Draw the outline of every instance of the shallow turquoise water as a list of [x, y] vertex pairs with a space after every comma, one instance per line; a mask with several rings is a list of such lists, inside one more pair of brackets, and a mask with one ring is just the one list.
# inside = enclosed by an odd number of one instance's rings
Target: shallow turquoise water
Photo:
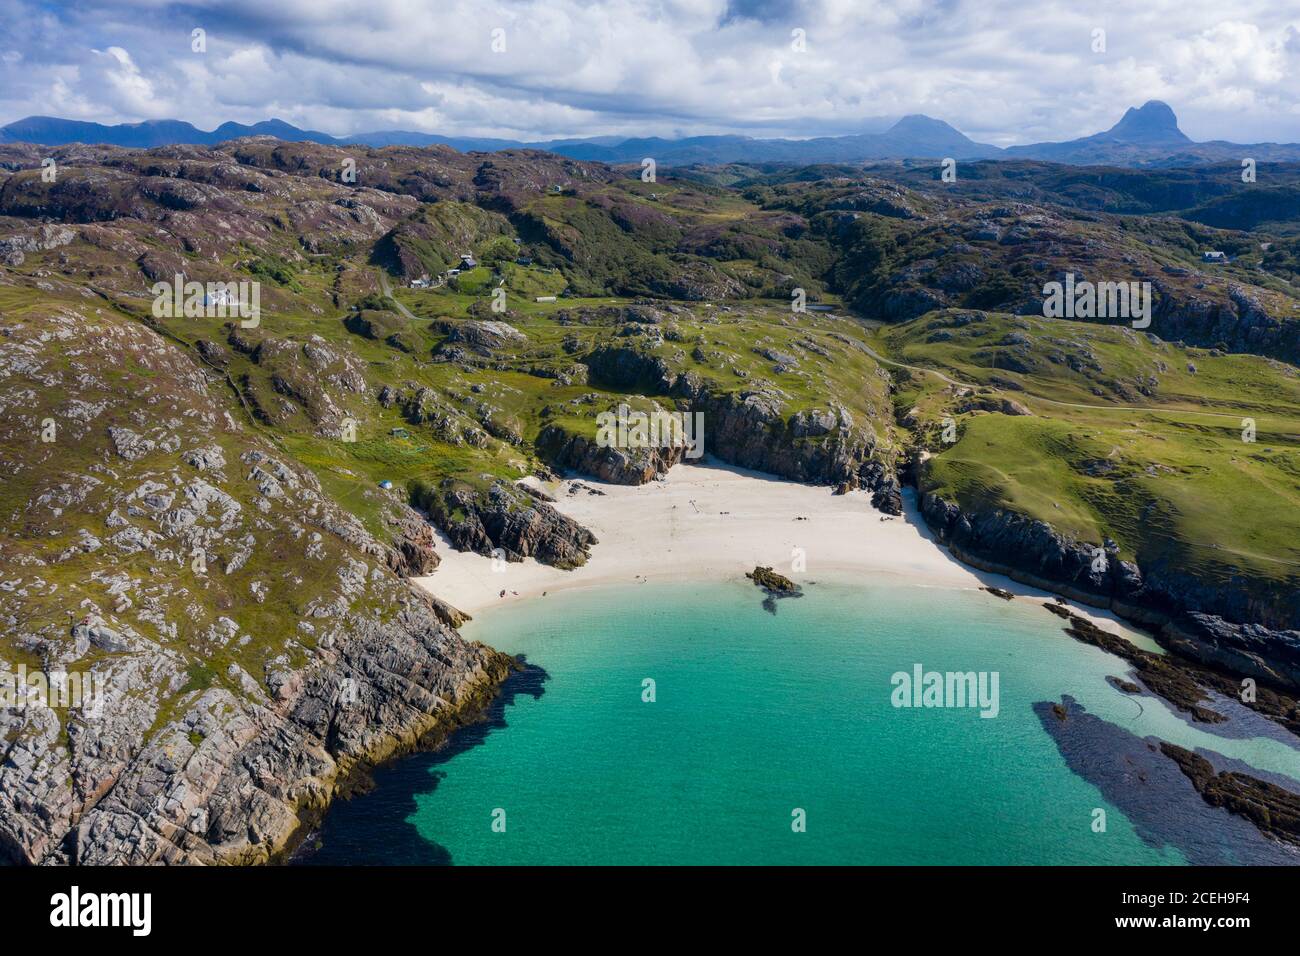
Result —
[[[1071, 694], [1092, 713], [1140, 736], [1153, 734], [1187, 746], [1207, 746], [1265, 769], [1300, 777], [1296, 751], [1267, 739], [1227, 740], [1191, 728], [1154, 698], [1127, 698], [1104, 680], [1128, 672], [1126, 663], [1064, 635], [1057, 619], [1035, 605], [1009, 604], [981, 592], [822, 580], [769, 615], [749, 582], [634, 585], [562, 593], [490, 609], [463, 632], [546, 670], [541, 696], [516, 695], [481, 743], [442, 758], [416, 757], [379, 776], [379, 791], [334, 811], [324, 832], [325, 854], [382, 862], [425, 860], [430, 846], [458, 864], [659, 863], [1119, 864], [1184, 862], [1177, 849], [1149, 847], [1092, 784], [1071, 772], [1031, 706]], [[920, 663], [929, 671], [998, 671], [1001, 712], [987, 720], [974, 709], [905, 709], [891, 706], [891, 675]], [[1107, 809], [1106, 833], [1091, 832], [1093, 809]], [[806, 813], [806, 833], [791, 829], [795, 808]], [[645, 678], [655, 681], [655, 702], [642, 701]], [[504, 810], [505, 833], [494, 827]]]

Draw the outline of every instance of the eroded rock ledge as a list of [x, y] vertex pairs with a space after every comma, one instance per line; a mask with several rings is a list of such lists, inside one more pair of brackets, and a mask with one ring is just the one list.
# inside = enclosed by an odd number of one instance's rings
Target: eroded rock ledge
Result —
[[1249, 820], [1262, 832], [1272, 837], [1300, 846], [1300, 795], [1250, 775], [1234, 771], [1217, 771], [1205, 757], [1166, 741], [1160, 741], [1160, 751], [1175, 762], [1209, 806], [1222, 807]]
[[1279, 594], [1272, 605], [1262, 606], [1230, 581], [1217, 583], [1198, 581], [1179, 567], [1145, 567], [1118, 558], [1109, 547], [1102, 571], [1094, 570], [1095, 547], [1065, 537], [1044, 522], [1006, 511], [971, 513], [935, 494], [920, 494], [920, 510], [936, 536], [963, 562], [1092, 605], [1110, 608], [1125, 617], [1154, 629], [1167, 646], [1195, 660], [1284, 688], [1300, 689], [1300, 594]]
[[30, 855], [37, 845], [19, 848], [26, 860], [86, 864], [218, 863], [233, 864], [267, 863], [281, 857], [340, 793], [346, 794], [353, 781], [378, 763], [422, 746], [435, 746], [457, 727], [478, 717], [509, 672], [512, 660], [484, 646], [465, 642], [438, 620], [432, 609], [415, 597], [389, 624], [354, 619], [316, 666], [291, 676], [267, 705], [251, 707], [221, 688], [193, 693], [182, 718], [152, 738], [105, 795], [62, 823], [69, 828], [63, 838], [51, 827], [45, 856]]
[[455, 548], [488, 555], [498, 550], [505, 561], [518, 562], [527, 557], [564, 569], [581, 566], [589, 559], [591, 546], [598, 543], [594, 534], [555, 508], [547, 496], [524, 485], [495, 481], [485, 489], [477, 489], [449, 480], [436, 488], [418, 487], [414, 493], [418, 503], [429, 512], [431, 520], [446, 533]]

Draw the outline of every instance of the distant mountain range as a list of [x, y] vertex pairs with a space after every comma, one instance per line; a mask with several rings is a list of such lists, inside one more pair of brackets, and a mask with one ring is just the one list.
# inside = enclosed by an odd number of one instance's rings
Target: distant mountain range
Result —
[[1176, 115], [1167, 104], [1155, 100], [1130, 110], [1109, 130], [1073, 140], [1002, 148], [973, 141], [946, 122], [919, 114], [905, 116], [883, 131], [812, 139], [763, 139], [734, 135], [696, 136], [676, 139], [601, 137], [531, 142], [489, 138], [454, 137], [400, 130], [380, 131], [339, 138], [316, 130], [304, 130], [277, 119], [247, 125], [229, 122], [208, 133], [178, 119], [109, 125], [33, 115], [0, 128], [0, 143], [28, 142], [54, 146], [72, 143], [103, 144], [140, 148], [177, 144], [211, 145], [240, 137], [270, 136], [289, 141], [308, 141], [331, 145], [360, 144], [373, 147], [446, 145], [463, 152], [528, 148], [544, 150], [575, 159], [634, 164], [649, 156], [661, 165], [752, 163], [808, 164], [951, 157], [955, 159], [1034, 159], [1070, 164], [1137, 166], [1177, 166], [1240, 160], [1249, 157], [1261, 161], [1300, 161], [1300, 144], [1235, 144], [1223, 141], [1193, 142], [1179, 129]]

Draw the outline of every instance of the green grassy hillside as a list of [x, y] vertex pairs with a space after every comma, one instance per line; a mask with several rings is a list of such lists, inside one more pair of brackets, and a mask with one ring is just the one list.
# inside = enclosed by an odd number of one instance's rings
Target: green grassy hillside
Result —
[[[1293, 366], [1265, 358], [1178, 347], [1123, 328], [985, 313], [951, 312], [934, 314], [876, 333], [883, 355], [936, 373], [909, 371], [895, 398], [901, 416], [913, 424], [926, 455], [920, 485], [974, 510], [1005, 508], [1037, 518], [1084, 541], [1115, 540], [1124, 559], [1153, 563], [1177, 563], [1212, 580], [1244, 574], [1259, 587], [1295, 587], [1300, 580], [1300, 377]], [[956, 424], [956, 442], [943, 441], [944, 418]], [[996, 409], [1010, 401], [1029, 414], [1004, 414]]]

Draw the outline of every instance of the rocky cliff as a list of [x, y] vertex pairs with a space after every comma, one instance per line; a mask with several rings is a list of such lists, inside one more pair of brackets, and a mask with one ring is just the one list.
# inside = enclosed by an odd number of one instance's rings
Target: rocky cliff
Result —
[[[901, 514], [900, 486], [893, 472], [893, 453], [880, 442], [870, 423], [859, 420], [831, 394], [822, 408], [799, 408], [777, 382], [757, 377], [746, 388], [726, 388], [696, 371], [681, 371], [651, 345], [605, 345], [585, 357], [590, 382], [617, 389], [639, 389], [671, 399], [677, 411], [702, 416], [704, 452], [724, 462], [798, 481], [832, 485], [841, 490], [864, 488], [871, 491], [874, 505], [887, 513]], [[542, 434], [539, 445], [558, 467], [569, 468], [618, 483], [641, 484], [654, 478], [685, 458], [686, 447], [679, 444], [660, 448], [620, 449], [600, 446], [591, 438], [554, 428]]]
[[763, 388], [719, 394], [692, 376], [684, 376], [678, 387], [692, 409], [704, 412], [710, 453], [729, 463], [799, 481], [832, 485], [841, 490], [863, 488], [872, 492], [872, 505], [890, 514], [902, 514], [901, 492], [889, 452], [882, 448], [870, 423], [857, 423], [843, 407], [800, 412], [786, 417], [780, 399]]
[[1200, 580], [1167, 563], [1143, 567], [1135, 562], [1119, 560], [1112, 542], [1104, 549], [1063, 536], [1046, 523], [1004, 510], [968, 511], [934, 493], [920, 493], [921, 512], [938, 538], [960, 559], [981, 568], [1007, 574], [1013, 579], [1107, 608], [1157, 629], [1165, 643], [1195, 660], [1284, 687], [1300, 689], [1300, 595], [1294, 589], [1277, 595], [1270, 605], [1249, 600], [1238, 582]]
[[575, 471], [613, 484], [634, 485], [644, 484], [668, 472], [671, 467], [685, 461], [687, 449], [684, 445], [622, 449], [600, 444], [594, 439], [583, 435], [574, 435], [557, 426], [552, 425], [543, 430], [538, 439], [539, 448], [557, 468]]
[[248, 863], [275, 860], [348, 782], [380, 760], [439, 737], [477, 713], [509, 671], [510, 659], [461, 638], [448, 624], [464, 618], [418, 594], [393, 570], [418, 574], [435, 562], [430, 539], [395, 495], [389, 509], [395, 545], [386, 544], [330, 498], [316, 478], [243, 422], [222, 383], [158, 334], [107, 309], [71, 302], [0, 317], [0, 507], [6, 527], [0, 542], [0, 671], [43, 675], [56, 685], [103, 688], [94, 700], [41, 698], [31, 682], [16, 706], [0, 710], [0, 856], [15, 863]]
[[526, 485], [494, 481], [485, 488], [477, 488], [449, 479], [437, 488], [420, 487], [415, 490], [415, 497], [458, 550], [468, 550], [515, 563], [531, 556], [542, 563], [565, 569], [582, 566], [590, 556], [590, 547], [598, 543], [592, 533], [553, 507], [550, 498]]

